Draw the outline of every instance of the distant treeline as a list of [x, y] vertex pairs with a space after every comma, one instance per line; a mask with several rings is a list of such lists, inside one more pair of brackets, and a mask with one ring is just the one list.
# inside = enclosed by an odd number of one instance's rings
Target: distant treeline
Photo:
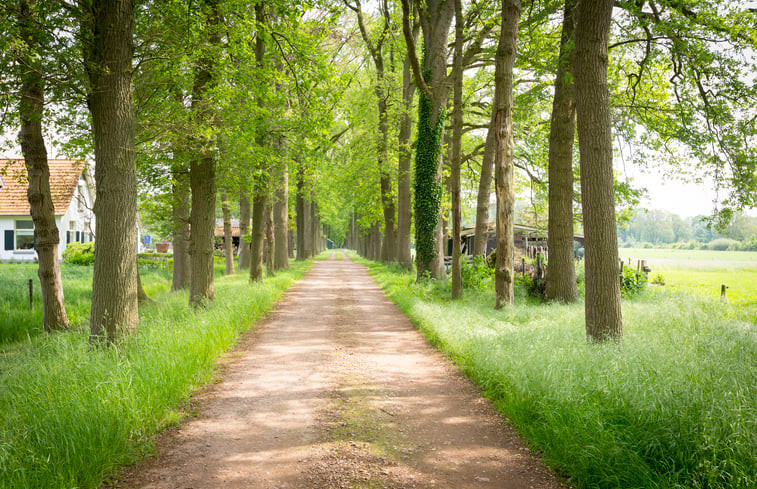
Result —
[[664, 210], [651, 210], [641, 209], [626, 223], [618, 228], [618, 236], [622, 247], [653, 247], [661, 246], [692, 249], [731, 250], [742, 250], [757, 251], [757, 218], [741, 214], [736, 214], [729, 225], [721, 230], [710, 224], [705, 216], [697, 216], [685, 218]]

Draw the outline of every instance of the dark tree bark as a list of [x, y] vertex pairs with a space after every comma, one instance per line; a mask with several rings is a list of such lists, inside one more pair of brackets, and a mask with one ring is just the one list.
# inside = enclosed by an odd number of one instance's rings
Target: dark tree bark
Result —
[[20, 61], [21, 98], [19, 106], [19, 113], [21, 125], [20, 142], [28, 177], [27, 197], [29, 202], [36, 241], [35, 245], [39, 262], [38, 273], [41, 287], [43, 310], [43, 327], [45, 331], [65, 330], [70, 327], [65, 308], [60, 268], [58, 257], [59, 233], [55, 220], [55, 212], [52, 200], [49, 181], [50, 173], [42, 129], [42, 121], [44, 105], [44, 90], [43, 67], [39, 61], [41, 57], [38, 24], [42, 20], [36, 15], [36, 0], [20, 0], [18, 14], [19, 37], [25, 45], [24, 55]]
[[618, 257], [613, 179], [611, 121], [607, 78], [608, 56], [608, 42], [613, 4], [613, 0], [597, 0], [593, 2], [579, 2], [577, 9], [576, 42], [574, 65], [577, 123], [579, 142], [583, 216], [585, 241], [586, 296], [585, 302], [586, 332], [590, 341], [599, 342], [622, 339], [622, 326], [620, 292], [618, 274]]
[[276, 244], [275, 242], [274, 225], [273, 205], [269, 201], [265, 211], [266, 222], [265, 245], [265, 253], [266, 272], [268, 276], [273, 275], [275, 271], [274, 266], [274, 252]]
[[401, 117], [399, 131], [398, 200], [397, 253], [397, 260], [405, 269], [412, 270], [411, 241], [412, 212], [411, 191], [411, 145], [410, 141], [412, 128], [412, 118], [410, 112], [412, 107], [415, 88], [412, 79], [410, 60], [406, 59], [404, 63], [403, 72], [403, 113]]
[[224, 191], [221, 196], [222, 204], [224, 239], [225, 269], [226, 275], [231, 275], [235, 273], [234, 266], [234, 257], [233, 234], [231, 219], [231, 213], [230, 209], [229, 196], [228, 192]]
[[[213, 261], [216, 188], [216, 141], [205, 141], [198, 158], [193, 161], [190, 168], [190, 181], [192, 202], [190, 219], [191, 225], [191, 269], [190, 304], [196, 307], [214, 299]], [[192, 94], [192, 109], [197, 118], [204, 123], [210, 123], [214, 118], [210, 102], [205, 99], [210, 88], [215, 83], [217, 60], [214, 52], [220, 44], [220, 35], [217, 28], [221, 25], [220, 4], [219, 0], [203, 0], [203, 4], [207, 8], [208, 16], [205, 23], [208, 34], [208, 44], [195, 69], [195, 76]]]
[[[267, 215], [266, 210], [268, 206], [268, 176], [265, 162], [260, 161], [261, 171], [255, 178], [252, 211], [252, 236], [250, 263], [250, 281], [262, 281], [264, 242], [267, 224], [266, 219]], [[265, 44], [264, 36], [259, 31], [256, 36], [255, 51], [255, 59], [258, 68], [264, 68]], [[264, 120], [258, 120], [260, 126], [257, 130], [256, 145], [261, 148], [269, 145], [269, 136], [264, 126]], [[255, 14], [257, 22], [264, 26], [266, 20], [264, 3], [255, 3]], [[266, 101], [259, 96], [256, 103], [262, 109]]]
[[497, 146], [495, 120], [496, 112], [492, 110], [492, 115], [490, 122], [482, 158], [482, 167], [480, 177], [477, 197], [476, 220], [475, 224], [473, 253], [474, 255], [485, 256], [487, 252], [487, 246], [489, 226], [489, 204], [491, 192], [491, 187]]
[[495, 61], [495, 98], [494, 103], [497, 149], [495, 163], [495, 169], [497, 204], [497, 247], [495, 275], [496, 308], [512, 304], [514, 292], [513, 236], [514, 194], [513, 169], [513, 133], [512, 118], [513, 96], [513, 67], [516, 55], [518, 24], [521, 11], [521, 0], [503, 0], [501, 15], [501, 29]]
[[428, 0], [417, 6], [424, 40], [424, 55], [422, 64], [418, 61], [410, 20], [412, 9], [409, 0], [403, 0], [403, 30], [416, 82], [420, 89], [418, 130], [415, 175], [415, 200], [414, 211], [416, 227], [417, 275], [420, 279], [427, 274], [436, 279], [443, 279], [445, 274], [443, 255], [439, 253], [442, 222], [440, 218], [442, 189], [441, 182], [441, 140], [445, 117], [444, 108], [448, 97], [449, 87], [447, 80], [447, 46], [449, 30], [454, 12], [454, 0]]
[[274, 251], [273, 270], [289, 269], [289, 253], [288, 238], [289, 222], [288, 218], [289, 204], [288, 175], [288, 170], [286, 166], [286, 162], [281, 162], [282, 167], [277, 170], [277, 178], [276, 193], [273, 206], [274, 232]]
[[251, 281], [262, 281], [263, 249], [266, 227], [266, 214], [267, 198], [266, 194], [267, 190], [261, 182], [255, 189], [253, 197], [252, 224], [252, 237], [250, 267], [250, 272], [249, 276]]
[[[309, 229], [311, 233], [310, 243], [311, 243], [312, 256], [319, 254], [322, 250], [322, 238], [320, 222], [317, 203], [312, 197], [312, 193], [311, 192], [310, 205], [310, 224]], [[377, 255], [376, 260], [380, 259]]]
[[176, 291], [188, 288], [190, 284], [190, 256], [189, 252], [190, 238], [190, 230], [189, 226], [190, 216], [190, 192], [189, 173], [182, 162], [175, 162], [172, 168], [173, 181], [172, 188], [173, 248], [173, 265], [172, 290]]
[[240, 247], [238, 268], [241, 270], [244, 269], [249, 269], [250, 263], [250, 245], [248, 236], [247, 236], [250, 230], [250, 199], [248, 190], [243, 185], [240, 189], [240, 195], [239, 199], [240, 207]]
[[451, 294], [453, 299], [459, 298], [462, 290], [461, 257], [461, 189], [460, 174], [461, 170], [463, 110], [462, 96], [463, 80], [463, 66], [462, 61], [463, 51], [463, 30], [464, 20], [462, 10], [462, 0], [455, 0], [455, 48], [453, 64], [453, 110], [452, 133], [452, 146], [450, 180], [452, 220], [452, 228], [451, 235], [452, 239]]
[[577, 290], [573, 248], [573, 170], [572, 166], [575, 120], [575, 101], [571, 67], [573, 56], [576, 0], [565, 0], [564, 15], [551, 120], [548, 169], [549, 177], [548, 193], [549, 205], [548, 237], [549, 255], [549, 265], [547, 270], [545, 296], [547, 300], [554, 300], [568, 303], [577, 300]]
[[84, 14], [85, 64], [89, 80], [88, 105], [91, 112], [97, 170], [95, 174], [97, 196], [94, 207], [97, 242], [94, 265], [90, 328], [92, 340], [114, 342], [138, 327], [136, 232], [137, 186], [136, 181], [135, 125], [132, 89], [133, 36], [135, 21], [135, 3], [130, 0], [81, 0], [80, 5]]
[[306, 188], [304, 177], [304, 168], [301, 162], [297, 174], [296, 216], [297, 252], [297, 260], [306, 260], [312, 256], [311, 241], [310, 218], [310, 202], [308, 196], [309, 192]]

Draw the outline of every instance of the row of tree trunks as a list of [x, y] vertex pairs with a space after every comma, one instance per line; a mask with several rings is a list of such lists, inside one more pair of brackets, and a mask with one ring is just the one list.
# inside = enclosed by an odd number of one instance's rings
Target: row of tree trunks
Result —
[[501, 30], [495, 60], [495, 97], [494, 104], [497, 148], [495, 163], [495, 183], [497, 199], [497, 248], [495, 274], [496, 309], [513, 303], [514, 290], [513, 235], [514, 196], [513, 165], [513, 130], [512, 119], [513, 97], [513, 69], [516, 53], [518, 25], [521, 11], [521, 0], [503, 0], [501, 15]]

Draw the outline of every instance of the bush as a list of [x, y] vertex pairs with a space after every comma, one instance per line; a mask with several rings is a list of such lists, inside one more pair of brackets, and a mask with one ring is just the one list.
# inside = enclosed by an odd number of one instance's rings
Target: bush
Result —
[[482, 255], [477, 255], [472, 257], [470, 261], [466, 260], [462, 260], [461, 265], [462, 284], [464, 288], [483, 290], [491, 287], [492, 282], [494, 275], [494, 270], [488, 266], [486, 259]]
[[741, 246], [742, 250], [749, 251], [757, 251], [757, 236], [753, 234], [750, 238], [746, 239], [743, 241]]
[[94, 251], [95, 243], [93, 242], [81, 243], [76, 242], [68, 244], [65, 250], [63, 251], [62, 256], [63, 263], [78, 265], [92, 265], [94, 262]]
[[720, 238], [712, 241], [706, 246], [710, 250], [721, 251], [725, 251], [735, 246], [738, 250], [739, 242], [735, 240], [727, 238]]
[[642, 273], [636, 271], [629, 267], [625, 267], [623, 270], [620, 284], [622, 293], [627, 296], [632, 296], [642, 291], [647, 286], [647, 277]]

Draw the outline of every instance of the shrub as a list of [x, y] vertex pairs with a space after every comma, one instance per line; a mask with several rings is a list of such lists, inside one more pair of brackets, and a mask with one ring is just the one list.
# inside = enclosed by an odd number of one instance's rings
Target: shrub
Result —
[[621, 292], [627, 296], [632, 296], [642, 291], [647, 286], [647, 278], [642, 272], [637, 272], [629, 267], [623, 268], [621, 279]]
[[75, 242], [67, 245], [66, 249], [62, 252], [62, 258], [64, 263], [78, 265], [92, 265], [94, 262], [94, 249], [95, 243], [93, 242], [81, 243]]
[[660, 274], [659, 273], [655, 275], [652, 281], [652, 284], [665, 286], [665, 281], [664, 277]]
[[737, 246], [739, 245], [738, 241], [732, 239], [726, 238], [720, 238], [712, 241], [706, 246], [710, 250], [723, 251], [727, 250], [733, 246]]
[[486, 259], [480, 255], [476, 255], [469, 260], [462, 260], [461, 267], [462, 282], [464, 288], [477, 289], [481, 290], [491, 286], [494, 275], [494, 270], [488, 266]]
[[742, 242], [742, 244], [741, 248], [746, 251], [757, 251], [757, 236], [753, 234], [750, 238], [746, 239]]

